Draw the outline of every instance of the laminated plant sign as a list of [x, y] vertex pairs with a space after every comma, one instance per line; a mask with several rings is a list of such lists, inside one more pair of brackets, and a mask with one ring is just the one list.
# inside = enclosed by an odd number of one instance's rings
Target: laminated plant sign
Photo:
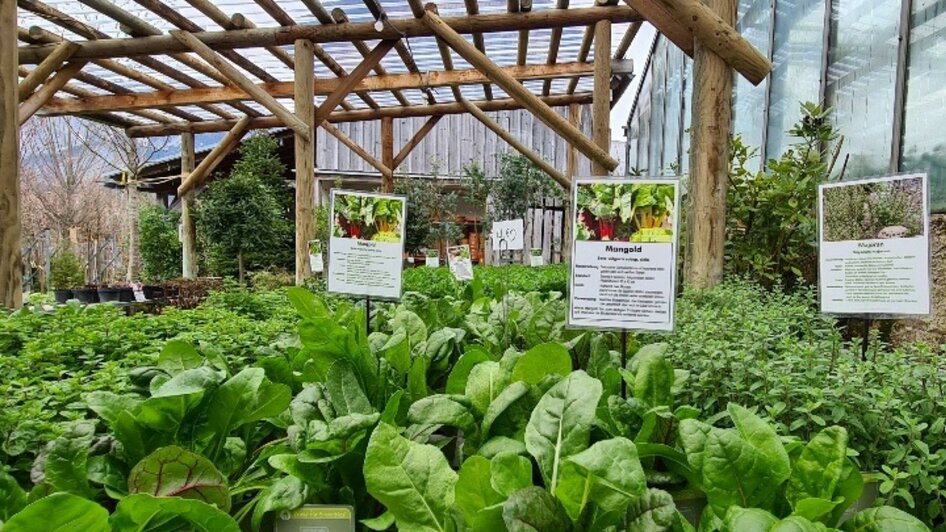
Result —
[[462, 281], [468, 281], [473, 279], [473, 273], [470, 249], [470, 245], [461, 245], [457, 246], [452, 246], [447, 248], [447, 253], [450, 271], [457, 280]]
[[821, 311], [825, 313], [874, 317], [901, 315], [928, 315], [930, 311], [930, 246], [928, 180], [926, 174], [912, 174], [824, 184], [819, 187], [819, 291]]
[[525, 247], [523, 243], [524, 225], [522, 218], [513, 220], [501, 221], [493, 221], [489, 236], [492, 243], [492, 251], [521, 250]]
[[402, 196], [386, 194], [333, 190], [331, 198], [331, 235], [329, 245], [329, 256], [327, 290], [332, 293], [388, 299], [400, 298], [405, 233], [406, 199]]
[[574, 237], [571, 252], [570, 290], [568, 324], [572, 327], [587, 327], [632, 330], [653, 330], [668, 331], [673, 329], [678, 240], [679, 200], [679, 179], [640, 178], [632, 180], [600, 179], [576, 179], [572, 191]]
[[544, 260], [543, 253], [541, 248], [532, 248], [530, 254], [530, 265], [533, 267], [544, 266]]
[[274, 520], [274, 532], [355, 532], [354, 509], [350, 506], [312, 505], [305, 505], [290, 512], [285, 512]]
[[323, 273], [323, 260], [321, 240], [309, 240], [308, 245], [310, 268], [313, 273]]
[[437, 268], [440, 264], [439, 257], [439, 250], [433, 249], [428, 249], [425, 253], [425, 263], [427, 267]]

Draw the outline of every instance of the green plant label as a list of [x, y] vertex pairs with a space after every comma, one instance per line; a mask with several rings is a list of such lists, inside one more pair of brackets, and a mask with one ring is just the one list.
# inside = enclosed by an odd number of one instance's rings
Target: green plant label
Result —
[[349, 506], [315, 505], [306, 505], [291, 512], [276, 518], [274, 524], [274, 532], [354, 532], [355, 528], [353, 507]]
[[679, 181], [675, 179], [649, 179], [620, 180], [600, 179], [576, 179], [572, 192], [574, 238], [572, 252], [568, 324], [573, 327], [611, 328], [629, 330], [672, 330], [675, 294], [679, 192]]
[[854, 315], [928, 315], [930, 311], [930, 244], [928, 182], [926, 174], [913, 174], [825, 184], [820, 185], [818, 192], [819, 218], [819, 288], [821, 309], [824, 313]]

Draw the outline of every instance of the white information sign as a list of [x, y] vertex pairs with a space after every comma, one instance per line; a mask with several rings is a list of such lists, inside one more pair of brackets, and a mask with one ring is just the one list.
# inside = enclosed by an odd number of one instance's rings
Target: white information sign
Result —
[[928, 186], [926, 174], [913, 174], [825, 184], [819, 187], [819, 290], [821, 311], [825, 313], [855, 315], [928, 315], [930, 311], [930, 254]]
[[425, 264], [427, 267], [438, 268], [440, 264], [439, 254], [439, 250], [427, 250], [425, 256]]
[[322, 273], [324, 269], [321, 240], [310, 240], [308, 243], [310, 270], [314, 273]]
[[492, 251], [518, 250], [522, 250], [524, 246], [523, 242], [524, 226], [522, 218], [513, 220], [501, 221], [493, 222], [490, 233], [490, 239], [492, 242]]
[[333, 293], [389, 299], [398, 299], [401, 293], [406, 205], [406, 198], [394, 195], [337, 190], [332, 190], [331, 209], [332, 232], [329, 244], [328, 291]]
[[679, 211], [679, 180], [641, 178], [632, 180], [600, 179], [576, 179], [572, 191], [574, 237], [571, 252], [570, 296], [568, 326], [635, 330], [673, 330], [674, 316]]
[[468, 281], [473, 279], [473, 267], [471, 259], [470, 245], [460, 245], [446, 248], [450, 271], [457, 280], [462, 281]]

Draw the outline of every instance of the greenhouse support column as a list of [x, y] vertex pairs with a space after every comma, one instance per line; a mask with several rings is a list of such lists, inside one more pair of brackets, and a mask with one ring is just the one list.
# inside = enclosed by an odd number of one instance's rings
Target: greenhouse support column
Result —
[[[694, 76], [690, 158], [690, 172], [688, 190], [687, 236], [685, 280], [690, 287], [709, 288], [719, 283], [723, 278], [729, 153], [732, 107], [733, 70], [726, 62], [697, 40], [694, 53]], [[735, 27], [735, 0], [707, 0], [706, 4], [728, 24]]]
[[393, 118], [384, 116], [381, 120], [381, 136], [382, 164], [386, 167], [391, 170], [391, 173], [382, 173], [382, 192], [391, 194], [394, 190], [393, 174], [394, 166], [394, 137]]
[[[595, 144], [607, 152], [610, 153], [610, 116], [611, 104], [610, 100], [611, 92], [611, 23], [607, 20], [603, 20], [596, 23], [595, 27], [594, 46], [595, 60], [593, 97], [592, 104], [592, 138]], [[592, 175], [606, 176], [610, 174], [609, 169], [592, 158]]]
[[[191, 279], [197, 277], [197, 265], [198, 261], [197, 254], [196, 229], [193, 217], [193, 210], [195, 198], [195, 190], [188, 190], [181, 199], [182, 249], [182, 274], [184, 278]], [[181, 133], [181, 168], [182, 176], [188, 176], [195, 168], [195, 149], [193, 133]]]
[[[566, 206], [563, 218], [564, 225], [563, 230], [562, 253], [562, 262], [571, 262], [571, 250], [574, 228], [572, 221], [571, 209], [574, 207], [571, 203], [571, 190], [565, 190]], [[568, 145], [566, 149], [566, 175], [569, 180], [573, 182], [578, 170], [578, 153], [574, 146]], [[581, 130], [581, 105], [572, 103], [568, 107], [568, 118], [570, 123], [577, 128]]]
[[19, 175], [18, 74], [17, 39], [17, 3], [10, 1], [0, 2], [0, 82], [2, 101], [2, 114], [0, 118], [0, 307], [19, 308], [22, 303], [22, 265]]
[[315, 160], [315, 145], [317, 130], [315, 120], [314, 91], [314, 45], [310, 40], [300, 39], [295, 42], [295, 114], [309, 129], [309, 138], [295, 133], [295, 240], [295, 276], [296, 284], [302, 284], [311, 274], [308, 252], [308, 242], [315, 238], [314, 216], [315, 182], [314, 170]]

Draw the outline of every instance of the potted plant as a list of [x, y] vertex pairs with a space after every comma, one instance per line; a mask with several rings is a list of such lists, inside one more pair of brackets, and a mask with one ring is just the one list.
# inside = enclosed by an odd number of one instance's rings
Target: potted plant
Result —
[[98, 288], [94, 285], [87, 285], [80, 288], [73, 288], [73, 296], [81, 303], [86, 304], [99, 303]]
[[75, 297], [73, 293], [73, 289], [84, 285], [85, 279], [84, 272], [78, 258], [70, 247], [66, 246], [55, 253], [52, 259], [51, 264], [50, 280], [54, 290], [55, 301], [61, 305], [71, 298]]
[[98, 288], [98, 297], [100, 302], [114, 302], [119, 300], [120, 288], [116, 286], [104, 285], [100, 285]]

